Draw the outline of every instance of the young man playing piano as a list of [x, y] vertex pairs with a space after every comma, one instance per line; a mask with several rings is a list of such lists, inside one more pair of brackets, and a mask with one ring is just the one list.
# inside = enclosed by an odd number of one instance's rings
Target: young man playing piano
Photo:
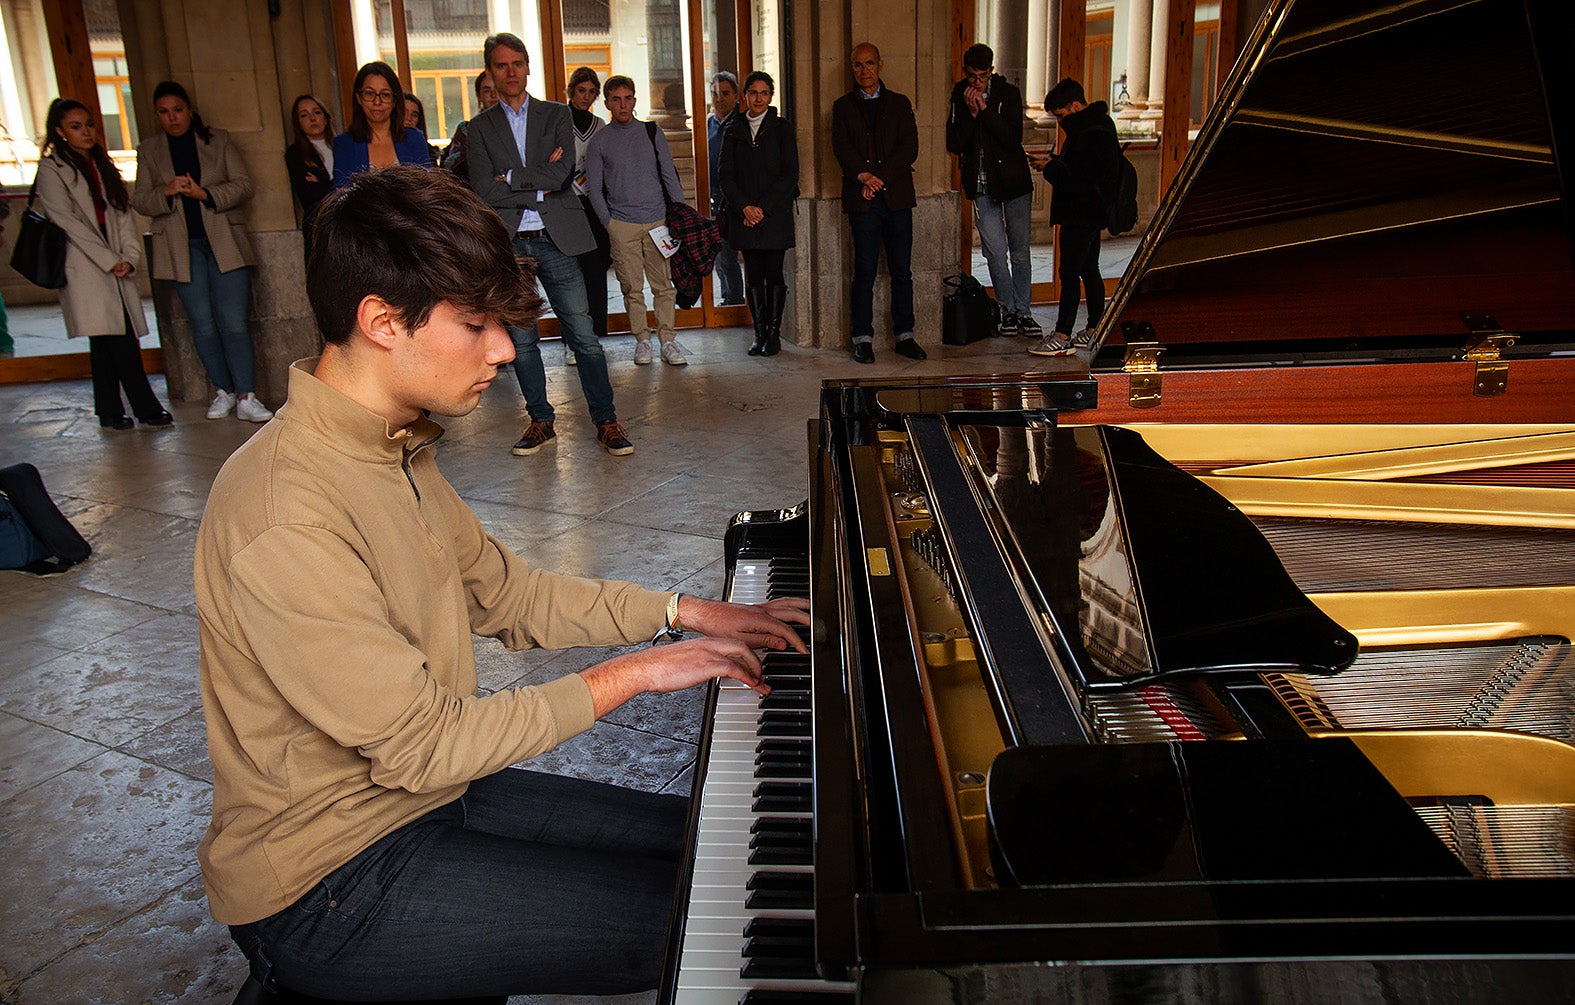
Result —
[[[198, 850], [212, 913], [230, 928], [259, 982], [321, 997], [364, 1000], [542, 993], [622, 993], [652, 987], [658, 979], [687, 809], [685, 800], [508, 768], [581, 732], [636, 693], [674, 691], [723, 675], [764, 690], [756, 648], [804, 648], [788, 623], [808, 621], [802, 600], [738, 606], [537, 570], [491, 537], [438, 471], [432, 449], [444, 431], [429, 415], [466, 415], [514, 352], [505, 324], [529, 324], [539, 304], [496, 213], [444, 173], [397, 167], [365, 174], [326, 201], [318, 215], [307, 290], [326, 344], [322, 357], [292, 366], [288, 402], [219, 472], [199, 532], [195, 563], [203, 699], [214, 777], [212, 822]], [[633, 652], [541, 686], [478, 695], [471, 635], [499, 638], [511, 649], [629, 644], [680, 630], [711, 636]]]

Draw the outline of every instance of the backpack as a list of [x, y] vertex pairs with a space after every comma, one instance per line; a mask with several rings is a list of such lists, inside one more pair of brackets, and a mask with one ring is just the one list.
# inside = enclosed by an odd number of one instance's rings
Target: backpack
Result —
[[1135, 227], [1138, 215], [1138, 205], [1137, 196], [1138, 180], [1136, 171], [1125, 153], [1125, 148], [1118, 146], [1119, 155], [1117, 184], [1113, 198], [1109, 203], [1107, 217], [1107, 229], [1112, 236], [1120, 236], [1129, 232]]
[[23, 463], [0, 469], [0, 569], [20, 569], [39, 575], [60, 572], [85, 560], [91, 552], [90, 545], [55, 505], [45, 488], [38, 470], [31, 464]]

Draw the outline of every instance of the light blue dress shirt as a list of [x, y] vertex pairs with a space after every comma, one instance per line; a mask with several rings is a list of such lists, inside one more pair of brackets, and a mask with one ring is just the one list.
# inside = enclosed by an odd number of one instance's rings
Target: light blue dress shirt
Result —
[[[523, 165], [526, 161], [526, 145], [528, 113], [531, 100], [527, 93], [517, 112], [509, 106], [507, 102], [499, 101], [509, 125]], [[545, 229], [540, 213], [530, 208], [523, 208], [518, 231]], [[544, 198], [544, 192], [538, 191], [537, 196], [539, 202]], [[507, 179], [512, 185], [512, 169], [509, 170]]]

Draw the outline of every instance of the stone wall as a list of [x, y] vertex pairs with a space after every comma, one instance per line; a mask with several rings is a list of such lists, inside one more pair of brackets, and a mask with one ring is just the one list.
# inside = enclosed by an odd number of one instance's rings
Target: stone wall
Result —
[[[944, 144], [945, 117], [952, 80], [952, 6], [930, 0], [816, 0], [792, 5], [792, 38], [813, 42], [793, 46], [793, 118], [800, 150], [800, 198], [796, 206], [797, 246], [788, 261], [791, 291], [783, 333], [800, 345], [831, 348], [849, 345], [852, 260], [851, 234], [840, 205], [841, 173], [830, 146], [832, 103], [853, 87], [848, 58], [854, 45], [867, 40], [879, 47], [884, 63], [882, 82], [911, 99], [918, 125], [920, 154], [913, 173], [920, 204], [914, 211], [913, 282], [918, 338], [932, 345], [939, 340], [942, 278], [960, 271], [960, 195], [950, 190], [952, 163]], [[890, 346], [889, 285], [884, 260], [876, 287], [874, 316], [877, 346]]]

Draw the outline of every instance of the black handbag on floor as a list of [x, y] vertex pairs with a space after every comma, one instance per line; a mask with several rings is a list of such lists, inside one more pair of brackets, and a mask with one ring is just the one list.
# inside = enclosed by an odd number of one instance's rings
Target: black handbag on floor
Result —
[[29, 193], [28, 203], [21, 217], [11, 261], [12, 268], [33, 284], [46, 289], [60, 289], [66, 285], [65, 261], [67, 237], [61, 228], [33, 209], [38, 180], [36, 175]]
[[943, 322], [942, 343], [949, 345], [965, 345], [996, 334], [998, 322], [998, 307], [996, 302], [977, 280], [967, 275], [947, 276], [943, 281], [947, 290], [943, 297]]
[[48, 492], [36, 467], [26, 462], [0, 469], [0, 493], [6, 504], [0, 517], [20, 524], [0, 527], [0, 545], [5, 551], [4, 560], [0, 562], [0, 568], [18, 568], [40, 575], [60, 572], [85, 560], [91, 553], [91, 547], [55, 504]]

